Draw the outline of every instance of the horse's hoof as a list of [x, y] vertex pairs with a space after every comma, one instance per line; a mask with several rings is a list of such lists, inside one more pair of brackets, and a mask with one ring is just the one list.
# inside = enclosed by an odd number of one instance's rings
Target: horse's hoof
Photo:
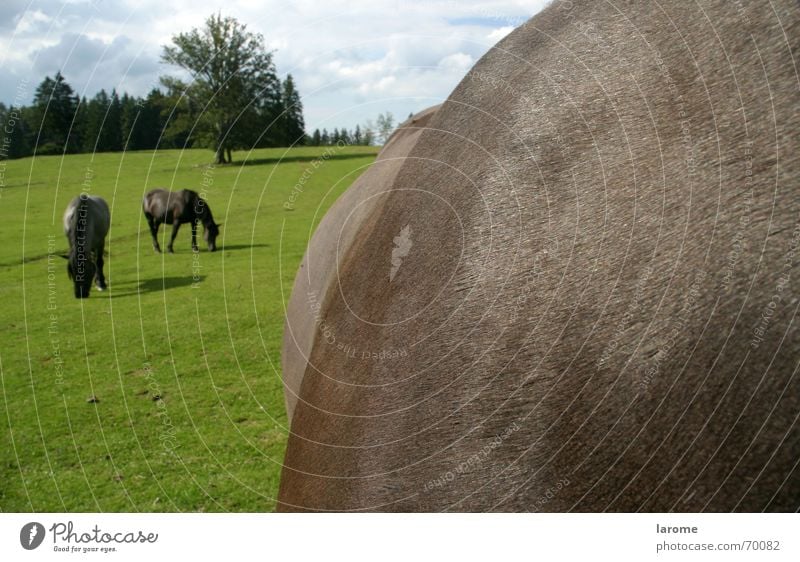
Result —
[[168, 253], [173, 254], [174, 252], [175, 251], [171, 248], [168, 248]]
[[98, 291], [105, 291], [107, 288], [107, 286], [99, 286], [99, 285], [96, 287]]

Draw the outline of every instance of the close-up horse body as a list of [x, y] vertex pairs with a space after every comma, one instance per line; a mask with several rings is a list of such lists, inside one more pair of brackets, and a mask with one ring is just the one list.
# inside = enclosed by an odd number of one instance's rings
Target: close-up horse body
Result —
[[172, 232], [167, 249], [169, 253], [173, 253], [173, 245], [181, 224], [190, 223], [191, 229], [191, 247], [194, 252], [199, 250], [196, 239], [197, 225], [201, 223], [204, 229], [204, 238], [211, 252], [216, 251], [216, 239], [219, 234], [220, 224], [215, 223], [208, 203], [195, 191], [186, 189], [173, 192], [165, 189], [157, 188], [148, 192], [145, 196], [142, 203], [143, 211], [151, 233], [154, 250], [159, 253], [161, 249], [158, 240], [158, 231], [161, 224], [172, 224]]
[[442, 105], [402, 124], [375, 162], [332, 207], [311, 240], [288, 304], [282, 370], [291, 429], [279, 493], [281, 510], [472, 511], [793, 511], [800, 507], [800, 380], [797, 375], [800, 334], [797, 324], [800, 230], [799, 81], [800, 14], [794, 1], [624, 3], [556, 1], [493, 47], [472, 69]]
[[63, 228], [69, 244], [69, 254], [65, 257], [68, 261], [67, 269], [69, 277], [73, 283], [75, 298], [89, 298], [92, 283], [96, 282], [98, 290], [102, 291], [107, 288], [105, 276], [103, 271], [105, 242], [110, 226], [110, 211], [106, 202], [102, 197], [83, 194], [70, 201], [63, 216]]

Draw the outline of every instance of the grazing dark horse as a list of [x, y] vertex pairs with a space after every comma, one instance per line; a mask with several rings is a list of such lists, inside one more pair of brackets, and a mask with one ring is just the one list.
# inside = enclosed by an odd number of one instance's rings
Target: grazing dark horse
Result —
[[389, 139], [375, 163], [332, 205], [311, 240], [287, 308], [283, 363], [291, 425], [278, 499], [282, 510], [471, 511], [796, 511], [800, 505], [800, 109], [800, 11], [795, 0], [618, 2], [555, 1], [488, 51], [438, 109], [406, 124]]
[[69, 242], [70, 248], [68, 259], [68, 274], [74, 285], [75, 298], [88, 298], [93, 280], [96, 280], [98, 290], [104, 291], [107, 287], [103, 270], [104, 262], [103, 256], [105, 239], [110, 227], [110, 210], [105, 200], [97, 196], [88, 196], [84, 194], [73, 199], [68, 205], [63, 217], [64, 232]]
[[159, 188], [148, 191], [143, 201], [143, 210], [149, 226], [153, 241], [153, 246], [157, 253], [161, 251], [157, 238], [159, 226], [163, 223], [171, 223], [173, 227], [170, 241], [167, 248], [169, 253], [173, 253], [173, 244], [181, 224], [191, 223], [191, 243], [193, 251], [198, 251], [196, 232], [198, 222], [202, 223], [204, 228], [204, 238], [211, 252], [216, 251], [216, 239], [219, 233], [219, 224], [215, 223], [208, 203], [193, 190], [182, 190], [174, 192]]

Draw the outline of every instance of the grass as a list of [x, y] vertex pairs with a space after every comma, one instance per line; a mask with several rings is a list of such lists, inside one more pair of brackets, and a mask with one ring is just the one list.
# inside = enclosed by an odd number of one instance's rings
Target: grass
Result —
[[[313, 166], [325, 148], [267, 149], [233, 155], [238, 164], [209, 168], [211, 151], [201, 150], [75, 155], [0, 162], [0, 428], [0, 511], [269, 511], [274, 508], [287, 434], [280, 373], [280, 353], [285, 304], [311, 231], [329, 206], [375, 158], [376, 149], [367, 147], [331, 148], [332, 156]], [[89, 300], [74, 300], [62, 255], [68, 249], [60, 218], [69, 200], [84, 190], [105, 197], [112, 209], [112, 224], [106, 247], [107, 293], [93, 291]], [[218, 222], [223, 222], [217, 253], [191, 253], [188, 224], [182, 227], [172, 255], [154, 254], [141, 209], [142, 195], [158, 186], [203, 191]], [[307, 178], [290, 211], [284, 205], [301, 177]]]

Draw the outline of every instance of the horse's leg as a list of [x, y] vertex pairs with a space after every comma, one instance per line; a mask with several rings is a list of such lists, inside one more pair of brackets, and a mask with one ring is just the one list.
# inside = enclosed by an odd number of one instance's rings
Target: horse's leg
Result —
[[191, 238], [192, 250], [197, 253], [199, 250], [196, 239], [198, 222], [197, 220], [192, 220], [191, 225]]
[[96, 255], [96, 284], [97, 288], [101, 291], [105, 290], [107, 286], [103, 270], [104, 264], [104, 240], [100, 245]]
[[153, 247], [156, 252], [160, 252], [161, 250], [158, 241], [158, 232], [160, 223], [156, 222], [154, 217], [150, 215], [146, 216], [150, 230], [153, 241]]
[[168, 253], [174, 253], [173, 248], [174, 241], [177, 236], [180, 226], [180, 222], [176, 219], [173, 223], [173, 228], [170, 242], [168, 246]]

